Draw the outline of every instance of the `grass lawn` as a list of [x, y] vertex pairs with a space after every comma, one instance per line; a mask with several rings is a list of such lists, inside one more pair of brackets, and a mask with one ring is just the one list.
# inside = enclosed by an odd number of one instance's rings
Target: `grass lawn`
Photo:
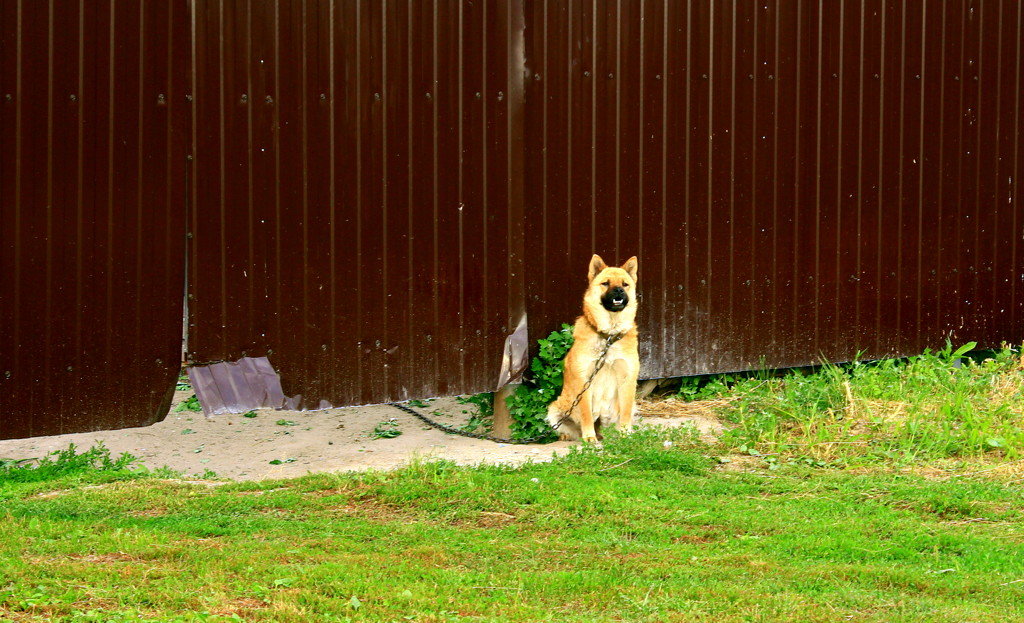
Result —
[[950, 350], [904, 360], [684, 384], [673, 403], [715, 413], [729, 428], [716, 443], [703, 442], [690, 429], [642, 430], [627, 437], [610, 436], [603, 449], [581, 448], [551, 463], [505, 468], [426, 463], [389, 473], [314, 475], [287, 481], [240, 482], [184, 480], [160, 471], [144, 473], [96, 448], [77, 455], [72, 449], [41, 464], [20, 465], [0, 460], [0, 619], [15, 621], [784, 621], [1024, 621], [1024, 464], [1021, 460], [1024, 370], [1015, 350], [965, 360]]
[[120, 466], [10, 471], [0, 487], [0, 614], [5, 620], [74, 621], [272, 620], [277, 621], [844, 621], [1024, 621], [1024, 500], [1020, 486], [972, 477], [932, 480], [893, 471], [866, 473], [797, 467], [749, 472], [725, 471], [687, 431], [671, 433], [643, 432], [608, 442], [603, 451], [582, 450], [552, 463], [511, 469], [425, 464], [386, 474], [312, 476], [286, 481], [247, 483], [191, 483], [131, 472]]

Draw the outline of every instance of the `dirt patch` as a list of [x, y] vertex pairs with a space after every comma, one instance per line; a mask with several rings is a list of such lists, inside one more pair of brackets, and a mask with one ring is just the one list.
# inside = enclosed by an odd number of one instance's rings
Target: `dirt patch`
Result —
[[[316, 472], [383, 470], [396, 468], [417, 460], [446, 459], [465, 466], [485, 463], [518, 465], [523, 463], [548, 461], [572, 445], [569, 441], [543, 445], [511, 445], [444, 434], [391, 406], [379, 405], [314, 411], [259, 410], [254, 418], [226, 414], [207, 418], [200, 412], [172, 410], [163, 421], [148, 427], [0, 441], [0, 458], [38, 458], [74, 443], [81, 450], [102, 441], [114, 456], [128, 451], [149, 468], [167, 467], [185, 474], [202, 474], [208, 469], [220, 477], [242, 480], [289, 478]], [[431, 417], [459, 426], [469, 420], [468, 408], [452, 398], [433, 400], [423, 412], [441, 411], [444, 415]], [[371, 435], [377, 424], [394, 418], [403, 434], [389, 439], [373, 439]], [[175, 406], [189, 398], [192, 392], [177, 392]]]
[[[0, 458], [38, 458], [73, 444], [84, 450], [102, 441], [114, 456], [127, 452], [139, 458], [141, 464], [152, 469], [165, 467], [189, 475], [201, 475], [209, 469], [219, 477], [240, 480], [290, 478], [316, 472], [386, 470], [404, 466], [413, 461], [443, 459], [463, 465], [494, 464], [520, 465], [529, 462], [546, 462], [575, 444], [564, 441], [540, 445], [510, 445], [446, 434], [389, 405], [380, 405], [311, 411], [259, 410], [254, 417], [226, 414], [206, 418], [201, 412], [175, 411], [176, 406], [188, 399], [193, 392], [178, 392], [166, 419], [149, 427], [0, 441]], [[724, 427], [717, 418], [683, 401], [640, 402], [640, 425], [675, 427], [693, 425], [705, 439], [713, 439]], [[461, 425], [469, 420], [472, 407], [458, 403], [453, 397], [434, 400], [420, 411], [446, 424]], [[402, 434], [390, 439], [373, 439], [373, 429], [387, 420], [394, 420]], [[212, 481], [188, 480], [196, 484], [206, 484]]]

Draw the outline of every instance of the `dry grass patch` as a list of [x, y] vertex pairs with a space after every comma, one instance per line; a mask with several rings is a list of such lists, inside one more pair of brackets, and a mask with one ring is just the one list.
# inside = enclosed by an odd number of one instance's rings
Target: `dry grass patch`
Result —
[[237, 598], [229, 601], [218, 608], [214, 609], [210, 614], [221, 616], [238, 616], [244, 620], [248, 620], [250, 615], [262, 610], [266, 610], [271, 604], [263, 600], [251, 598]]
[[933, 480], [946, 480], [956, 478], [973, 478], [977, 477], [1011, 483], [1024, 483], [1024, 460], [1007, 461], [996, 455], [968, 462], [947, 460], [940, 461], [927, 465], [916, 465], [903, 468], [901, 471]]
[[663, 399], [650, 399], [638, 401], [638, 409], [641, 416], [653, 418], [688, 418], [696, 420], [713, 420], [721, 425], [720, 410], [739, 399], [739, 396], [729, 396], [723, 398], [703, 400], [687, 401], [671, 397]]
[[[709, 421], [719, 423], [718, 441], [722, 447], [761, 458], [760, 465], [774, 467], [789, 464], [848, 467], [862, 465], [929, 465], [948, 458], [971, 461], [1001, 480], [1019, 479], [1020, 469], [1011, 463], [1024, 455], [1024, 360], [1018, 350], [1009, 347], [970, 355], [972, 343], [955, 350], [929, 351], [915, 357], [839, 365], [826, 364], [815, 370], [794, 370], [762, 373], [758, 376], [726, 375], [685, 380], [676, 398], [641, 403], [641, 413], [654, 418], [687, 418], [694, 422]], [[1004, 468], [986, 465], [991, 461], [1005, 463]], [[925, 477], [942, 476], [924, 472]]]
[[726, 472], [745, 473], [757, 471], [764, 467], [764, 461], [761, 457], [757, 457], [743, 454], [732, 454], [726, 457], [723, 457], [722, 462], [715, 468], [719, 471]]
[[139, 562], [145, 560], [144, 558], [122, 552], [111, 552], [113, 553], [95, 554], [81, 554], [79, 555], [71, 554], [67, 556], [68, 559], [95, 564], [107, 564], [117, 562]]
[[693, 426], [700, 434], [701, 441], [708, 443], [715, 443], [721, 434], [727, 427], [723, 420], [719, 410], [728, 405], [735, 398], [710, 400], [688, 401], [672, 398], [656, 400], [642, 400], [638, 402], [638, 414], [650, 425], [667, 425], [671, 426], [686, 425]]

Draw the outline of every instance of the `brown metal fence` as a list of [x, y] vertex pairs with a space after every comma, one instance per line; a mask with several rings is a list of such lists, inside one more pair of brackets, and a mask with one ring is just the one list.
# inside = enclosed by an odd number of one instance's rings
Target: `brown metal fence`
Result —
[[189, 356], [196, 363], [267, 354], [281, 374], [285, 393], [338, 405], [494, 389], [509, 341], [528, 309], [531, 337], [541, 336], [577, 314], [587, 258], [595, 250], [610, 260], [641, 257], [643, 375], [650, 377], [723, 371], [915, 352], [951, 339], [989, 344], [1021, 340], [1020, 175], [1023, 10], [1012, 0], [845, 1], [501, 0], [132, 2], [50, 3], [0, 0], [0, 199], [0, 438], [146, 424], [163, 417], [177, 366], [188, 231]]
[[459, 2], [249, 2], [241, 0], [195, 4], [195, 148], [190, 281], [190, 358], [200, 362], [269, 354], [289, 395], [301, 394], [307, 406], [354, 404], [493, 389], [499, 375], [505, 342], [523, 316], [520, 183], [522, 86], [521, 6], [515, 1]]
[[613, 262], [639, 255], [643, 375], [655, 377], [849, 360], [859, 351], [868, 357], [908, 354], [943, 344], [946, 337], [990, 345], [1021, 340], [1021, 214], [1022, 10], [1017, 1], [917, 2], [776, 0], [709, 2], [527, 0], [526, 240], [528, 309], [531, 329], [541, 333], [573, 315], [590, 253], [602, 252]]
[[188, 7], [185, 0], [140, 3], [94, 0], [82, 3], [3, 0], [0, 4], [0, 246], [0, 439], [152, 424], [165, 415], [179, 370], [184, 266], [184, 180], [187, 131], [185, 90], [189, 33]]

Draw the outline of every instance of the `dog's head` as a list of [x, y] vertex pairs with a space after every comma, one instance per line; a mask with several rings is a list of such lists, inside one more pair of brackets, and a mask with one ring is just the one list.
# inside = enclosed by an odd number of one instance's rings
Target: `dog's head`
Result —
[[630, 307], [635, 308], [637, 303], [636, 294], [636, 288], [638, 261], [635, 256], [626, 261], [621, 267], [608, 267], [601, 257], [595, 254], [591, 260], [588, 273], [589, 287], [585, 296], [588, 301], [597, 302], [606, 310], [610, 312], [620, 312]]

